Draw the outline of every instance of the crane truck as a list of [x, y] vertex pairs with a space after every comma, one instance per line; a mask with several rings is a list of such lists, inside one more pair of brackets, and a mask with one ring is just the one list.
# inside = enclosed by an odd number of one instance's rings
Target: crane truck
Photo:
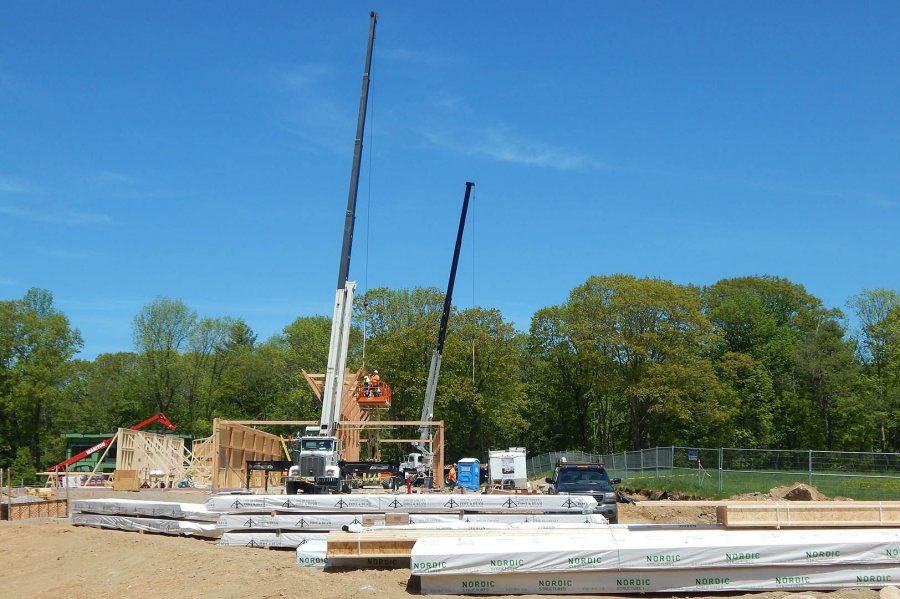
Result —
[[[420, 421], [431, 422], [433, 417], [436, 389], [439, 375], [450, 312], [458, 262], [473, 182], [467, 182], [465, 192], [448, 284], [443, 306], [436, 347], [432, 355]], [[434, 476], [434, 453], [429, 441], [431, 437], [431, 427], [423, 424], [420, 428], [420, 439], [412, 445], [419, 451], [407, 454], [405, 461], [401, 463], [400, 469], [403, 473], [414, 472], [416, 484], [420, 484], [425, 478]]]
[[342, 452], [341, 441], [336, 435], [341, 412], [354, 294], [356, 283], [348, 280], [356, 209], [360, 165], [366, 116], [370, 73], [377, 15], [371, 11], [369, 32], [348, 198], [329, 345], [329, 351], [322, 397], [322, 409], [319, 426], [309, 426], [301, 437], [293, 441], [291, 450], [294, 463], [290, 468], [285, 482], [287, 494], [333, 492], [350, 492], [350, 486], [346, 479], [348, 469], [342, 468]]

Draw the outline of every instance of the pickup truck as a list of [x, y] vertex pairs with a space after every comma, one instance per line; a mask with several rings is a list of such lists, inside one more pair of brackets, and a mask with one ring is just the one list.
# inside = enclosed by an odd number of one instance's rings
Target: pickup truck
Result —
[[549, 485], [547, 492], [551, 494], [568, 495], [590, 495], [594, 497], [598, 504], [594, 511], [601, 514], [612, 524], [618, 524], [617, 494], [611, 485], [622, 482], [619, 478], [610, 479], [604, 467], [600, 464], [559, 462], [552, 477], [544, 479]]

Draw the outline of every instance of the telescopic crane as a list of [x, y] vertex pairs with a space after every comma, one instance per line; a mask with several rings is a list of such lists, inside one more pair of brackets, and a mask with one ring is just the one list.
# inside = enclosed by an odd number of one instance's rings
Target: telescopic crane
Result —
[[370, 13], [370, 24], [350, 182], [344, 227], [344, 231], [330, 337], [328, 359], [325, 376], [319, 427], [308, 427], [295, 456], [295, 465], [290, 468], [286, 484], [287, 493], [342, 490], [340, 461], [341, 451], [339, 440], [336, 436], [337, 428], [340, 418], [353, 305], [353, 295], [357, 283], [348, 280], [353, 237], [363, 139], [364, 135], [371, 66], [377, 16], [374, 11]]
[[[461, 246], [473, 182], [466, 182], [466, 186], [449, 278], [438, 334], [437, 344], [432, 356], [420, 420], [424, 422], [431, 422], [433, 418], [435, 396], [440, 370], [449, 317], [452, 305], [452, 298]], [[420, 428], [420, 440], [412, 445], [421, 453], [410, 454], [400, 468], [404, 470], [415, 470], [423, 475], [433, 474], [433, 463], [434, 453], [429, 441], [431, 437], [431, 427], [423, 424]]]

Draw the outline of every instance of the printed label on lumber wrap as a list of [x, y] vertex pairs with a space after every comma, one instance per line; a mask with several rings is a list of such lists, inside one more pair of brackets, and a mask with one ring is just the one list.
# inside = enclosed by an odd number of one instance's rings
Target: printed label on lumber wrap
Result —
[[297, 548], [312, 542], [325, 542], [328, 533], [271, 532], [227, 532], [222, 535], [219, 544], [223, 546], [241, 547], [286, 548]]
[[857, 587], [880, 588], [897, 582], [900, 575], [900, 567], [879, 565], [851, 567], [845, 566], [770, 567], [746, 567], [727, 569], [672, 570], [640, 573], [632, 572], [573, 572], [563, 575], [528, 573], [485, 575], [432, 574], [421, 576], [422, 594], [580, 594], [603, 593], [615, 594], [668, 593], [704, 593], [708, 592], [826, 590]]

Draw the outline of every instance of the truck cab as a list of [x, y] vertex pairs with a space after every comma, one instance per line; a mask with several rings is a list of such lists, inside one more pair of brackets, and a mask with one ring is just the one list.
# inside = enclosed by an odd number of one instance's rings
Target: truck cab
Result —
[[590, 463], [572, 463], [560, 461], [555, 470], [553, 476], [545, 479], [549, 486], [547, 490], [548, 494], [571, 495], [592, 495], [597, 502], [596, 513], [600, 513], [612, 524], [618, 524], [617, 494], [611, 485], [622, 482], [619, 478], [611, 479], [602, 464]]
[[428, 467], [424, 455], [420, 453], [415, 452], [406, 455], [404, 460], [400, 466], [401, 473], [404, 474], [409, 471], [414, 471], [419, 474], [423, 474]]
[[340, 492], [344, 490], [341, 483], [340, 452], [340, 440], [332, 436], [305, 435], [291, 442], [291, 452], [294, 463], [289, 470], [285, 484], [287, 494], [323, 492]]

